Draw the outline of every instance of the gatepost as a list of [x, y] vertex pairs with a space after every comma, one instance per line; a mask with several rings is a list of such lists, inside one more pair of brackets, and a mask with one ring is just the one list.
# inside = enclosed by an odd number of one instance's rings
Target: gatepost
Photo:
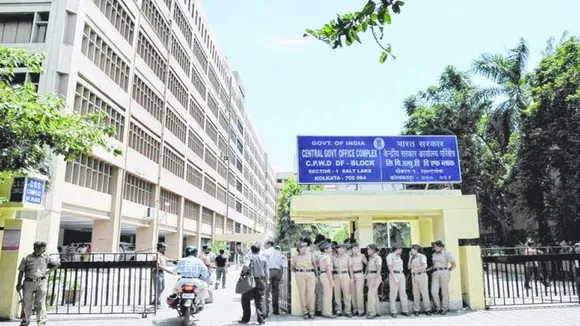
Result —
[[0, 197], [5, 197], [8, 201], [0, 206], [0, 231], [0, 269], [2, 273], [2, 280], [0, 284], [0, 319], [10, 319], [18, 316], [19, 303], [18, 296], [15, 290], [18, 272], [17, 271], [18, 265], [27, 253], [31, 252], [36, 238], [36, 220], [16, 218], [19, 211], [38, 211], [44, 209], [43, 204], [47, 178], [44, 176], [27, 174], [29, 175], [15, 175], [5, 178], [4, 182], [0, 187]]

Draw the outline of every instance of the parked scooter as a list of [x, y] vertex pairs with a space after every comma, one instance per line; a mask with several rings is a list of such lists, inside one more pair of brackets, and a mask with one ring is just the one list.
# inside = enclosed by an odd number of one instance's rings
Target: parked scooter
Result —
[[175, 294], [171, 294], [167, 299], [167, 303], [170, 308], [177, 310], [178, 314], [183, 318], [183, 326], [189, 326], [193, 315], [203, 310], [204, 305], [200, 303], [196, 303], [196, 298], [199, 294], [199, 291], [193, 283], [189, 282], [185, 282], [181, 287], [181, 289]]

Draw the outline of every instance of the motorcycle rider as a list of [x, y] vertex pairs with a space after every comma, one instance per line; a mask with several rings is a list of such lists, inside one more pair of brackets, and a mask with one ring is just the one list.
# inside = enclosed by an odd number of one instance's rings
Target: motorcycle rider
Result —
[[201, 259], [197, 258], [198, 250], [196, 246], [189, 246], [185, 248], [184, 258], [180, 259], [173, 273], [180, 275], [180, 279], [176, 283], [173, 292], [174, 294], [178, 292], [185, 283], [193, 283], [199, 291], [199, 293], [196, 297], [196, 304], [203, 305], [207, 296], [208, 287], [208, 283], [204, 280], [209, 278], [209, 273], [207, 267]]

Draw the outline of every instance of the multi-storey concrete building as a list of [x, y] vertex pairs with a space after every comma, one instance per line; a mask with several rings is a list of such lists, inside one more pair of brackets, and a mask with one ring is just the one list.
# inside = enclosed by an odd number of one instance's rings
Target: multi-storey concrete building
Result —
[[170, 254], [177, 256], [184, 244], [200, 244], [211, 241], [216, 234], [273, 233], [275, 208], [275, 174], [244, 106], [244, 89], [239, 75], [231, 70], [212, 33], [199, 0], [5, 0], [0, 3], [0, 44], [22, 47], [46, 53], [45, 73], [39, 77], [22, 71], [16, 79], [34, 81], [41, 93], [57, 92], [66, 96], [66, 110], [83, 114], [103, 111], [117, 131], [110, 143], [124, 150], [124, 155], [116, 157], [101, 149], [68, 163], [56, 159], [51, 189], [45, 201], [46, 210], [39, 214], [37, 238], [47, 240], [51, 249], [73, 240], [76, 232], [88, 232], [93, 252], [116, 252], [121, 238], [136, 242], [136, 250], [151, 250], [160, 238], [168, 244]]

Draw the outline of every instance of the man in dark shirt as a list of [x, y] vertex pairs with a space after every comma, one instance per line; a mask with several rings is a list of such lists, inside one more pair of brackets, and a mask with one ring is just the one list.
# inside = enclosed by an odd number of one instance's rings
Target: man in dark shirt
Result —
[[259, 244], [251, 245], [251, 250], [250, 254], [246, 256], [248, 260], [244, 263], [244, 267], [241, 273], [248, 273], [254, 277], [255, 283], [255, 287], [247, 292], [243, 293], [241, 299], [243, 314], [242, 319], [237, 323], [244, 324], [248, 324], [251, 316], [251, 301], [253, 298], [256, 308], [257, 321], [260, 325], [265, 324], [265, 318], [263, 302], [265, 291], [269, 283], [269, 271], [266, 260], [260, 253], [260, 248]]
[[222, 281], [222, 288], [225, 288], [226, 284], [227, 264], [228, 259], [227, 258], [223, 249], [219, 250], [219, 255], [215, 258], [216, 270], [216, 280], [215, 289], [218, 289], [220, 278]]

